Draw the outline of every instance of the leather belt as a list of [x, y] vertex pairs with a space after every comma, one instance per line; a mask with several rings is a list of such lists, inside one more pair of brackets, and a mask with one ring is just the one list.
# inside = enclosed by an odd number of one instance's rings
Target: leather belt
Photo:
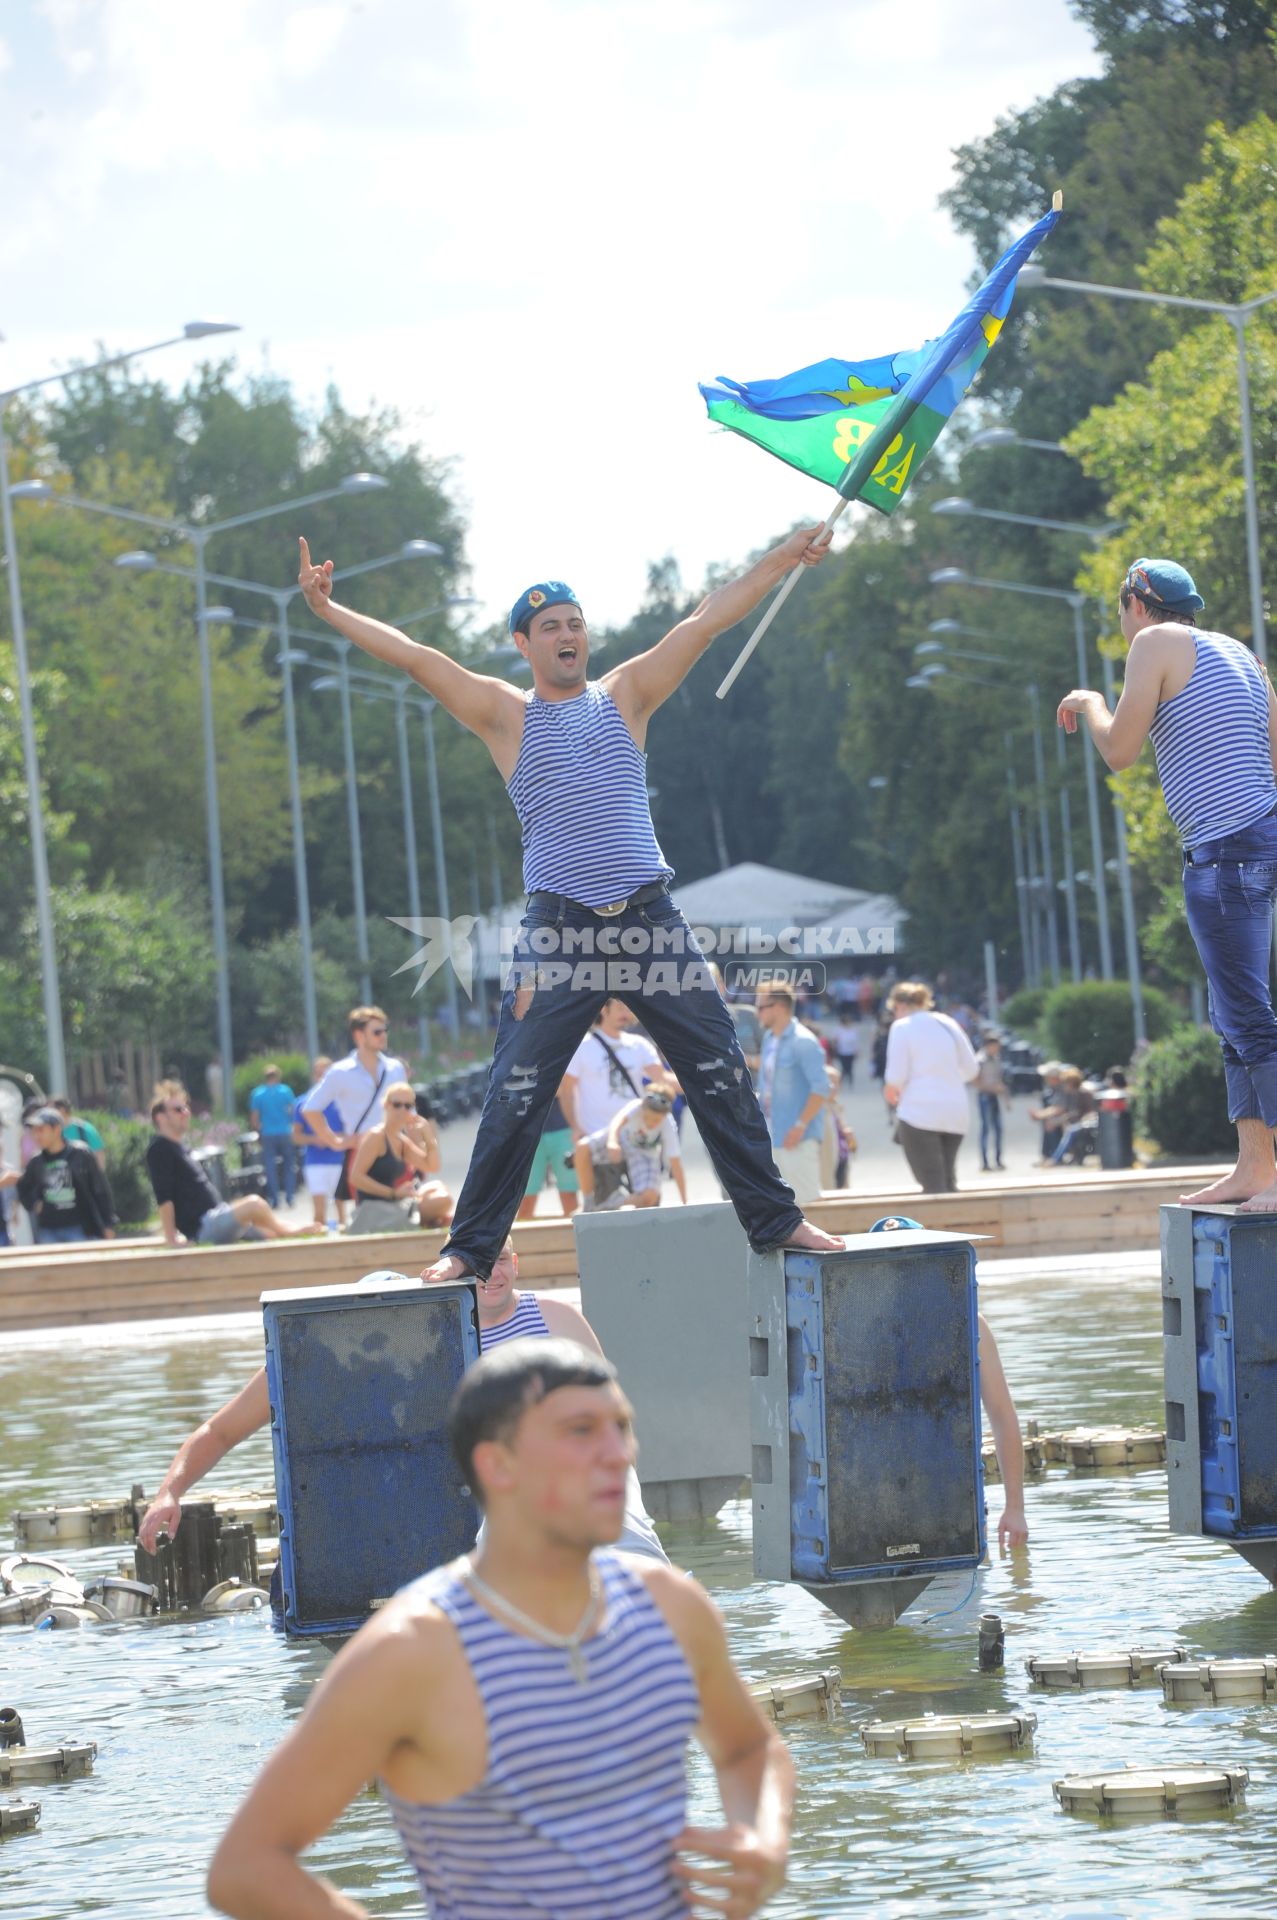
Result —
[[629, 896], [618, 901], [594, 906], [589, 906], [558, 893], [536, 890], [528, 895], [528, 906], [534, 903], [551, 905], [556, 911], [569, 910], [580, 913], [587, 913], [606, 918], [616, 917], [629, 906], [641, 906], [669, 893], [668, 881], [660, 880], [645, 884]]
[[[1202, 854], [1208, 848], [1219, 844], [1218, 840], [1203, 843], [1202, 847], [1196, 850], [1184, 849], [1184, 862], [1186, 866], [1209, 866], [1218, 864], [1218, 857], [1207, 859], [1195, 858], [1195, 851]], [[1277, 803], [1264, 815], [1250, 824], [1254, 825], [1277, 816]], [[1225, 839], [1233, 837], [1229, 835], [1220, 837]]]

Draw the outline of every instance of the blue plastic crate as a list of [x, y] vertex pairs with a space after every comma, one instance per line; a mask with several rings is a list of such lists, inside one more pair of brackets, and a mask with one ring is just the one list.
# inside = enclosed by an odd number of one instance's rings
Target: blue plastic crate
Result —
[[1203, 1531], [1227, 1538], [1262, 1538], [1277, 1535], [1277, 1217], [1197, 1214], [1193, 1220], [1194, 1331], [1196, 1348]]
[[446, 1417], [453, 1390], [480, 1351], [474, 1290], [469, 1284], [292, 1290], [263, 1295], [267, 1376], [271, 1403], [285, 1628], [299, 1635], [351, 1631], [406, 1582], [467, 1550], [474, 1542], [480, 1517], [447, 1444]]

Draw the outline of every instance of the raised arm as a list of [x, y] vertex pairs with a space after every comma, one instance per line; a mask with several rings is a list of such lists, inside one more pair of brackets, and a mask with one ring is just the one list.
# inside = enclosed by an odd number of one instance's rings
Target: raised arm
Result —
[[301, 536], [298, 584], [311, 612], [371, 656], [406, 673], [467, 728], [476, 733], [495, 754], [501, 744], [518, 736], [523, 708], [522, 695], [500, 679], [471, 672], [439, 650], [416, 643], [400, 630], [335, 603], [332, 597], [332, 560], [314, 565], [305, 538]]
[[716, 637], [744, 619], [797, 564], [817, 565], [827, 556], [829, 536], [818, 542], [819, 525], [802, 527], [737, 579], [711, 591], [692, 614], [675, 626], [654, 648], [619, 665], [603, 682], [631, 727], [642, 722], [671, 695]]

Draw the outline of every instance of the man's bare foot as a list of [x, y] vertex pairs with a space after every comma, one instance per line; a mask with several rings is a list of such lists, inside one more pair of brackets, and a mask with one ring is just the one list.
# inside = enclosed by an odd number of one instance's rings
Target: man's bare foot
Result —
[[475, 1276], [460, 1257], [447, 1254], [422, 1271], [420, 1278], [424, 1284], [446, 1283]]
[[832, 1235], [804, 1220], [783, 1245], [787, 1249], [830, 1252], [844, 1250], [844, 1240], [839, 1236]]
[[1277, 1179], [1250, 1196], [1241, 1206], [1241, 1211], [1248, 1213], [1264, 1213], [1277, 1212]]
[[1263, 1191], [1272, 1192], [1272, 1173], [1258, 1172], [1249, 1174], [1236, 1167], [1217, 1181], [1201, 1189], [1180, 1196], [1181, 1204], [1201, 1205], [1220, 1204], [1235, 1204], [1247, 1201]]

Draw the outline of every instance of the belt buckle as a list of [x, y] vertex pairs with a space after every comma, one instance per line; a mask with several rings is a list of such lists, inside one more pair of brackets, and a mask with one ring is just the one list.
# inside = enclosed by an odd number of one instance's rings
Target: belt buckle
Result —
[[601, 917], [614, 917], [623, 912], [629, 903], [628, 897], [614, 903], [610, 903], [598, 906], [593, 909]]

